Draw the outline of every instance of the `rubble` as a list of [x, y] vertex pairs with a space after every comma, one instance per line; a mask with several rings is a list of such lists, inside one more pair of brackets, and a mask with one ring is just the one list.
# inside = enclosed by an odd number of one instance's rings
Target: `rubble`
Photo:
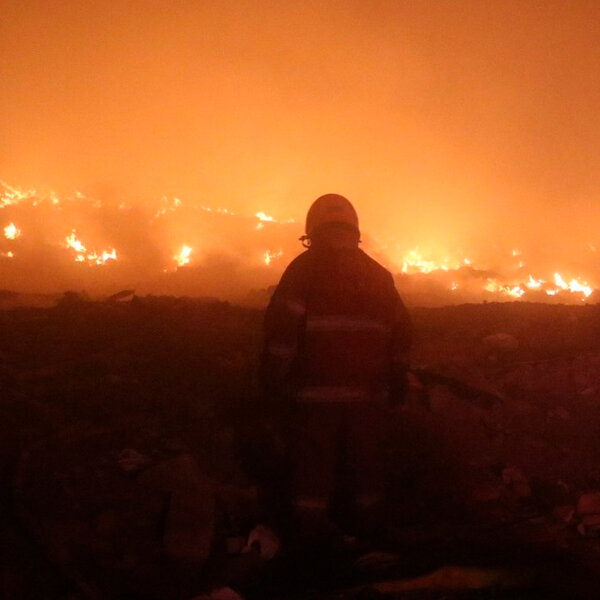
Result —
[[584, 536], [596, 536], [600, 535], [600, 492], [590, 492], [582, 495], [579, 499], [577, 505], [577, 514], [580, 520], [577, 528], [580, 534]]
[[119, 453], [118, 460], [119, 466], [126, 472], [135, 472], [139, 471], [149, 464], [150, 459], [136, 450], [129, 448], [125, 448]]
[[110, 303], [111, 302], [118, 302], [126, 300], [132, 300], [135, 296], [135, 290], [130, 289], [126, 289], [111, 295], [107, 299], [106, 297], [106, 302]]
[[201, 563], [208, 559], [214, 538], [216, 521], [216, 493], [214, 484], [200, 468], [194, 458], [188, 454], [181, 454], [175, 458], [161, 462], [141, 473], [137, 480], [137, 485], [149, 491], [164, 494], [167, 499], [167, 504], [163, 536], [163, 542], [166, 553], [175, 558]]
[[[0, 416], [11, 441], [3, 459], [17, 475], [11, 487], [22, 525], [66, 578], [107, 597], [189, 598], [211, 594], [205, 569], [215, 560], [219, 567], [219, 586], [243, 595], [267, 563], [273, 570], [288, 559], [286, 545], [262, 524], [271, 522], [260, 505], [259, 477], [277, 471], [260, 449], [239, 445], [240, 431], [252, 431], [260, 409], [255, 371], [261, 340], [262, 311], [188, 298], [132, 297], [131, 301], [97, 302], [75, 297], [55, 309], [23, 308], [0, 312], [0, 349], [3, 390]], [[569, 307], [514, 303], [411, 310], [416, 329], [412, 364], [420, 395], [428, 395], [429, 411], [416, 399], [391, 412], [399, 433], [386, 447], [391, 501], [384, 514], [386, 549], [418, 564], [421, 574], [451, 563], [454, 556], [477, 562], [482, 545], [493, 561], [504, 559], [491, 532], [506, 531], [522, 554], [530, 552], [535, 569], [546, 570], [538, 548], [543, 545], [594, 571], [600, 568], [597, 536], [600, 526], [600, 452], [597, 433], [600, 422], [600, 306]], [[501, 331], [519, 342], [504, 352], [481, 341]], [[472, 550], [457, 549], [463, 539], [477, 538]], [[314, 550], [294, 563], [291, 577]]]
[[274, 530], [267, 526], [260, 524], [253, 528], [248, 537], [247, 543], [241, 552], [256, 552], [264, 559], [269, 560], [275, 557], [279, 552], [281, 548], [281, 543], [277, 535]]
[[491, 351], [502, 353], [504, 354], [516, 351], [519, 347], [519, 340], [513, 335], [506, 333], [497, 333], [486, 336], [482, 340], [483, 344]]
[[516, 499], [522, 499], [531, 497], [532, 491], [528, 479], [518, 467], [514, 466], [507, 466], [502, 471], [502, 480], [505, 486]]

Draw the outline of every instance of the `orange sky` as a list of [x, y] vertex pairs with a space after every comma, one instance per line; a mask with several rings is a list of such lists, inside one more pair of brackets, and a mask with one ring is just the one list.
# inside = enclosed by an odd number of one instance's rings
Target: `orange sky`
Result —
[[557, 239], [598, 239], [600, 156], [600, 4], [595, 0], [479, 0], [311, 1], [297, 2], [250, 0], [222, 2], [185, 1], [4, 0], [0, 5], [0, 178], [14, 185], [69, 190], [108, 190], [139, 199], [170, 195], [247, 212], [262, 210], [277, 217], [302, 219], [311, 199], [330, 190], [348, 195], [358, 207], [365, 231], [381, 239], [398, 234], [413, 243], [450, 244], [458, 241], [528, 240], [533, 244], [558, 243]]

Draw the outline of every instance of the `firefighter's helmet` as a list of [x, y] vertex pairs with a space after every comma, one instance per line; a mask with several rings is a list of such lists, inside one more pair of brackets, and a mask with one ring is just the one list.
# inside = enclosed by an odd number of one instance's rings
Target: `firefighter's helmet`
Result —
[[317, 230], [325, 224], [336, 223], [347, 225], [359, 232], [359, 225], [358, 216], [353, 206], [347, 198], [338, 194], [331, 193], [321, 196], [314, 201], [307, 214], [305, 227], [306, 237], [310, 238], [314, 233]]

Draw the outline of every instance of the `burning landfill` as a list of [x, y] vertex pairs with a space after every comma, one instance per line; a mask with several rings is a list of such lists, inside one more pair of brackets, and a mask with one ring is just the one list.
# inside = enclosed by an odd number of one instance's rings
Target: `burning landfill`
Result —
[[[262, 396], [256, 378], [264, 305], [284, 266], [300, 251], [301, 222], [257, 210], [242, 214], [173, 197], [142, 205], [76, 193], [66, 198], [0, 185], [2, 309], [19, 305], [19, 292], [55, 295], [49, 305], [0, 310], [0, 418], [5, 425], [2, 474], [5, 492], [0, 532], [8, 542], [8, 565], [1, 573], [12, 597], [133, 598], [168, 600], [298, 597], [339, 598], [485, 598], [594, 597], [599, 588], [600, 490], [597, 432], [600, 425], [600, 314], [593, 268], [595, 246], [576, 264], [549, 261], [522, 246], [442, 252], [364, 236], [365, 249], [391, 268], [415, 327], [407, 401], [385, 413], [396, 433], [380, 459], [388, 475], [382, 537], [371, 545], [353, 536], [336, 537], [330, 546], [291, 549], [270, 525], [278, 521], [277, 486], [287, 478], [284, 444], [274, 433], [274, 416], [282, 411]], [[342, 508], [349, 495], [333, 494]]]
[[[84, 289], [97, 297], [121, 287], [133, 287], [143, 292], [216, 297], [261, 305], [269, 295], [259, 291], [275, 284], [285, 264], [302, 249], [295, 240], [301, 232], [299, 223], [293, 219], [271, 216], [261, 211], [240, 215], [220, 206], [216, 208], [176, 198], [164, 198], [143, 205], [90, 197], [78, 192], [63, 198], [53, 193], [42, 194], [0, 183], [0, 221], [4, 235], [0, 244], [0, 270], [4, 287], [22, 292], [55, 293], [68, 289]], [[597, 281], [594, 266], [596, 249], [593, 243], [588, 244], [588, 257], [577, 266], [530, 259], [518, 248], [494, 249], [493, 259], [480, 248], [464, 253], [405, 247], [396, 240], [379, 241], [376, 236], [364, 239], [364, 247], [396, 274], [396, 283], [409, 305], [442, 305], [475, 302], [516, 300], [561, 303], [595, 302]]]

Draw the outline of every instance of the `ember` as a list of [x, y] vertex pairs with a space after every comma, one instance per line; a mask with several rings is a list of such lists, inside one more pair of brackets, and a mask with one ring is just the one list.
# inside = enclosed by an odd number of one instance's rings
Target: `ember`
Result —
[[21, 236], [22, 234], [21, 230], [12, 222], [4, 228], [4, 234], [6, 238], [10, 240], [14, 240]]
[[281, 251], [276, 252], [266, 251], [263, 256], [263, 258], [264, 262], [267, 266], [271, 264], [273, 260], [279, 258], [283, 255], [283, 251], [279, 250]]

